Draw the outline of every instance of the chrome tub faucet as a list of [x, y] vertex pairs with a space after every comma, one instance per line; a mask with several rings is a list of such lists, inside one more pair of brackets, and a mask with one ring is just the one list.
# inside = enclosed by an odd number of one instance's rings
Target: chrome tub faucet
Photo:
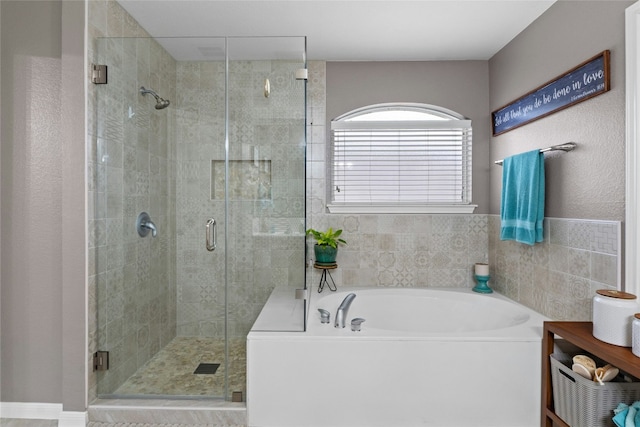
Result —
[[354, 293], [349, 293], [344, 299], [338, 308], [335, 317], [335, 322], [334, 326], [337, 328], [345, 328], [345, 321], [350, 306], [352, 302], [356, 296]]

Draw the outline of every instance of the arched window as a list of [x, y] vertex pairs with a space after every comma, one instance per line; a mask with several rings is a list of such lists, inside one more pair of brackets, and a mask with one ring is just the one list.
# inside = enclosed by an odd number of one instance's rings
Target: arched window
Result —
[[354, 110], [331, 121], [331, 194], [329, 208], [331, 212], [410, 212], [455, 213], [472, 212], [475, 206], [471, 204], [472, 122], [455, 112], [443, 108], [425, 104], [398, 103], [373, 105]]

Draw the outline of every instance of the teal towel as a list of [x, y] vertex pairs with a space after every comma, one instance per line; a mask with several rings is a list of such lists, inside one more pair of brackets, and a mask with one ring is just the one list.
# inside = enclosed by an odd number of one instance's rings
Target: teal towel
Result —
[[532, 245], [543, 240], [543, 230], [545, 189], [544, 156], [539, 150], [532, 151], [509, 157], [504, 159], [503, 164], [502, 194], [501, 207], [501, 240], [511, 240]]
[[615, 416], [613, 417], [613, 421], [617, 427], [640, 427], [640, 402], [636, 400], [631, 406], [621, 403], [618, 406], [614, 411]]

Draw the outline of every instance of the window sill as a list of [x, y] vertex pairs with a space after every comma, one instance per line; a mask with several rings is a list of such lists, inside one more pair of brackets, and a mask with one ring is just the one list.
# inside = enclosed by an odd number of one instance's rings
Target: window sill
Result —
[[417, 213], [432, 214], [468, 214], [473, 213], [477, 205], [411, 205], [384, 205], [366, 204], [360, 205], [352, 204], [348, 205], [338, 204], [328, 204], [327, 207], [330, 213], [349, 214], [413, 214]]

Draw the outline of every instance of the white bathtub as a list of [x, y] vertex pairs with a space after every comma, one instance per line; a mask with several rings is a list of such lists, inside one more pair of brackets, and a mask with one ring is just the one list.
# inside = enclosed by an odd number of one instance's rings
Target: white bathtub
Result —
[[[337, 292], [312, 295], [306, 332], [250, 332], [247, 343], [247, 365], [248, 387], [247, 400], [248, 422], [251, 427], [451, 426], [460, 427], [538, 426], [540, 422], [540, 365], [543, 316], [497, 294], [477, 294], [468, 289], [353, 288]], [[344, 329], [334, 328], [334, 315], [340, 303], [350, 291], [357, 295], [350, 307]], [[356, 317], [366, 318], [359, 333], [350, 331], [350, 320]], [[321, 324], [318, 307], [331, 312], [331, 324]], [[267, 315], [272, 305], [270, 301], [262, 312]]]

